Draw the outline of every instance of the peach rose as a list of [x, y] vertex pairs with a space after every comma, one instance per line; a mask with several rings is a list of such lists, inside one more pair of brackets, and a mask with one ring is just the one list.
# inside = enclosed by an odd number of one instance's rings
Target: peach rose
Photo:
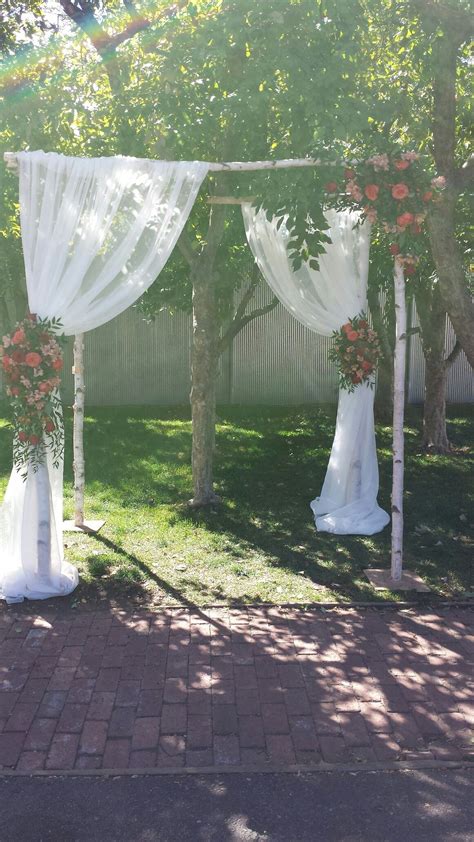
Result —
[[398, 170], [403, 170], [407, 169], [410, 165], [410, 162], [406, 160], [398, 160], [394, 162], [394, 167]]
[[347, 332], [347, 336], [348, 340], [352, 342], [358, 340], [359, 336], [358, 332], [351, 329], [351, 330]]
[[13, 344], [21, 344], [25, 339], [25, 335], [24, 331], [20, 328], [20, 329], [16, 330], [12, 337], [12, 340]]
[[397, 217], [397, 223], [400, 227], [404, 228], [409, 225], [413, 223], [414, 219], [414, 215], [409, 212], [405, 212]]
[[394, 199], [401, 200], [405, 198], [409, 195], [409, 188], [405, 183], [401, 182], [393, 185], [391, 193]]
[[36, 352], [29, 352], [25, 357], [25, 361], [27, 365], [33, 368], [38, 367], [42, 360], [42, 357]]
[[377, 199], [379, 192], [379, 186], [373, 183], [368, 185], [364, 188], [364, 192], [366, 196], [370, 201], [374, 201]]

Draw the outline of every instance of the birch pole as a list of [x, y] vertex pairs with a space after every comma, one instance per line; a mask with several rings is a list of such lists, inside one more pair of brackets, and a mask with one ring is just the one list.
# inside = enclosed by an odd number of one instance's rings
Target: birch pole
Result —
[[73, 408], [74, 412], [73, 425], [73, 461], [74, 483], [74, 525], [79, 528], [84, 527], [84, 502], [85, 468], [83, 435], [84, 417], [84, 400], [85, 392], [83, 358], [84, 346], [84, 333], [75, 334], [74, 347], [74, 403]]
[[[293, 168], [325, 166], [345, 166], [349, 165], [353, 166], [357, 165], [358, 160], [344, 160], [324, 161], [320, 158], [303, 158], [299, 159], [285, 159], [275, 160], [253, 161], [213, 162], [209, 162], [209, 172], [248, 172], [264, 170], [290, 169]], [[18, 173], [18, 166], [15, 152], [7, 151], [2, 155], [7, 169], [14, 173]]]
[[393, 411], [393, 470], [391, 504], [392, 518], [391, 563], [391, 578], [398, 583], [402, 577], [403, 553], [403, 501], [404, 479], [404, 414], [405, 392], [406, 330], [406, 316], [405, 283], [403, 265], [401, 261], [395, 258], [394, 263], [394, 293], [396, 324], [396, 339], [394, 357], [394, 388]]

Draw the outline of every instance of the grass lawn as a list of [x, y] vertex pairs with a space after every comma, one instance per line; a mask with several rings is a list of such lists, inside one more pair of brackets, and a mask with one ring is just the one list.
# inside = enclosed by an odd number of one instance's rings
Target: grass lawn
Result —
[[[364, 567], [389, 567], [390, 528], [375, 536], [336, 536], [315, 532], [309, 502], [321, 489], [333, 434], [335, 414], [334, 407], [272, 408], [220, 407], [215, 465], [216, 487], [224, 502], [216, 511], [192, 512], [186, 504], [191, 492], [189, 409], [150, 407], [87, 409], [85, 428], [86, 456], [86, 516], [107, 519], [100, 535], [66, 534], [66, 557], [80, 568], [81, 583], [69, 602], [123, 598], [155, 604], [192, 601], [203, 604], [229, 602], [306, 602], [381, 599], [391, 594], [376, 594], [363, 576]], [[458, 451], [450, 457], [420, 455], [417, 450], [421, 417], [419, 408], [409, 408], [406, 425], [406, 566], [418, 572], [440, 597], [456, 596], [474, 591], [474, 531], [472, 455], [466, 447], [473, 438], [474, 407], [449, 408], [449, 434]], [[388, 509], [391, 477], [391, 428], [377, 427], [381, 481], [379, 504]], [[5, 422], [0, 420], [0, 495], [6, 486], [11, 460], [11, 434]], [[71, 413], [68, 409], [65, 490], [65, 517], [72, 517], [71, 446]]]

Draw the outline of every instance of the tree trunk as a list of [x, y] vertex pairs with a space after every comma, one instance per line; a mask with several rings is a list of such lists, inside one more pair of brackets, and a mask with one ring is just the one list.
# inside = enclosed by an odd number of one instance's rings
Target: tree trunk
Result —
[[448, 313], [458, 340], [462, 346], [471, 365], [474, 369], [474, 306], [465, 279], [465, 271], [461, 253], [455, 237], [455, 226], [454, 219], [456, 198], [448, 187], [440, 201], [432, 210], [428, 217], [428, 228], [433, 256], [440, 285], [440, 290], [444, 306]]
[[378, 289], [373, 289], [369, 283], [368, 294], [368, 304], [374, 328], [377, 332], [381, 343], [383, 356], [378, 366], [377, 373], [377, 382], [374, 406], [374, 413], [377, 420], [381, 422], [388, 422], [392, 419], [393, 407], [393, 353], [386, 321], [383, 316]]
[[389, 423], [393, 413], [393, 357], [388, 363], [385, 359], [380, 362], [377, 371], [377, 382], [374, 406], [374, 412], [376, 420], [382, 423], [386, 422]]
[[391, 572], [392, 579], [399, 582], [402, 576], [403, 554], [403, 501], [404, 479], [404, 417], [405, 383], [406, 339], [406, 319], [405, 286], [403, 265], [395, 258], [394, 280], [396, 324], [396, 338], [394, 358], [394, 389], [393, 412], [393, 472], [391, 505], [392, 513]]
[[219, 350], [219, 323], [215, 280], [213, 276], [213, 268], [218, 246], [222, 238], [227, 211], [226, 206], [216, 206], [211, 209], [207, 240], [191, 271], [193, 291], [193, 334], [191, 364], [192, 385], [190, 398], [192, 411], [193, 438], [192, 447], [193, 497], [189, 504], [195, 507], [207, 506], [219, 501], [213, 489], [213, 463], [215, 440], [216, 383], [218, 370]]
[[423, 429], [422, 447], [431, 452], [438, 453], [447, 453], [450, 449], [446, 428], [446, 391], [447, 371], [444, 359], [435, 359], [426, 357]]
[[415, 297], [421, 332], [421, 339], [425, 363], [425, 384], [422, 447], [429, 451], [437, 453], [447, 453], [450, 449], [446, 428], [446, 388], [448, 372], [457, 355], [457, 345], [446, 358], [446, 313], [438, 283], [427, 287], [420, 283], [415, 288]]
[[198, 267], [193, 278], [193, 315], [192, 376], [191, 400], [193, 437], [192, 450], [193, 498], [190, 504], [197, 507], [215, 503], [218, 499], [213, 490], [213, 460], [215, 441], [216, 384], [218, 365], [218, 334], [216, 312], [216, 294], [212, 274], [207, 272], [205, 267]]
[[433, 86], [433, 153], [439, 173], [447, 178], [447, 186], [440, 199], [433, 207], [427, 219], [430, 242], [444, 306], [449, 315], [458, 340], [461, 344], [472, 367], [474, 367], [474, 306], [468, 289], [462, 255], [455, 235], [455, 211], [458, 192], [455, 187], [456, 109], [456, 70], [459, 46], [467, 36], [465, 32], [448, 31], [437, 37], [433, 49], [435, 76]]

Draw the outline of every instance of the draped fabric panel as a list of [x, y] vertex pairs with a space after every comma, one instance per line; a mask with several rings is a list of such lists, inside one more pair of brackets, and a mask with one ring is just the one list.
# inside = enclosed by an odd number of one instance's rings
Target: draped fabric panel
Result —
[[[154, 281], [164, 266], [183, 228], [208, 168], [205, 162], [162, 162], [123, 157], [90, 159], [78, 159], [40, 151], [18, 153], [21, 226], [29, 309], [40, 318], [59, 318], [67, 335], [85, 332], [106, 323], [133, 304]], [[62, 513], [63, 463], [54, 468], [49, 457], [46, 465], [36, 472], [29, 470], [26, 481], [13, 469], [0, 514], [0, 596], [10, 602], [19, 601], [25, 597], [38, 599], [71, 592], [77, 584], [77, 570], [63, 560]]]
[[[288, 252], [289, 231], [284, 223], [278, 227], [276, 219], [268, 220], [263, 210], [258, 211], [249, 204], [243, 204], [242, 209], [247, 239], [262, 274], [285, 308], [306, 327], [322, 335], [330, 335], [350, 318], [367, 309], [367, 285], [370, 239], [370, 227], [367, 222], [360, 224], [359, 215], [351, 210], [326, 212], [331, 242], [319, 259], [319, 270], [312, 270], [306, 262], [297, 271], [293, 268]], [[317, 530], [342, 534], [375, 534], [389, 522], [389, 515], [377, 505], [379, 480], [373, 414], [374, 391], [362, 383], [352, 394], [340, 389], [335, 435], [321, 495], [311, 502]]]

